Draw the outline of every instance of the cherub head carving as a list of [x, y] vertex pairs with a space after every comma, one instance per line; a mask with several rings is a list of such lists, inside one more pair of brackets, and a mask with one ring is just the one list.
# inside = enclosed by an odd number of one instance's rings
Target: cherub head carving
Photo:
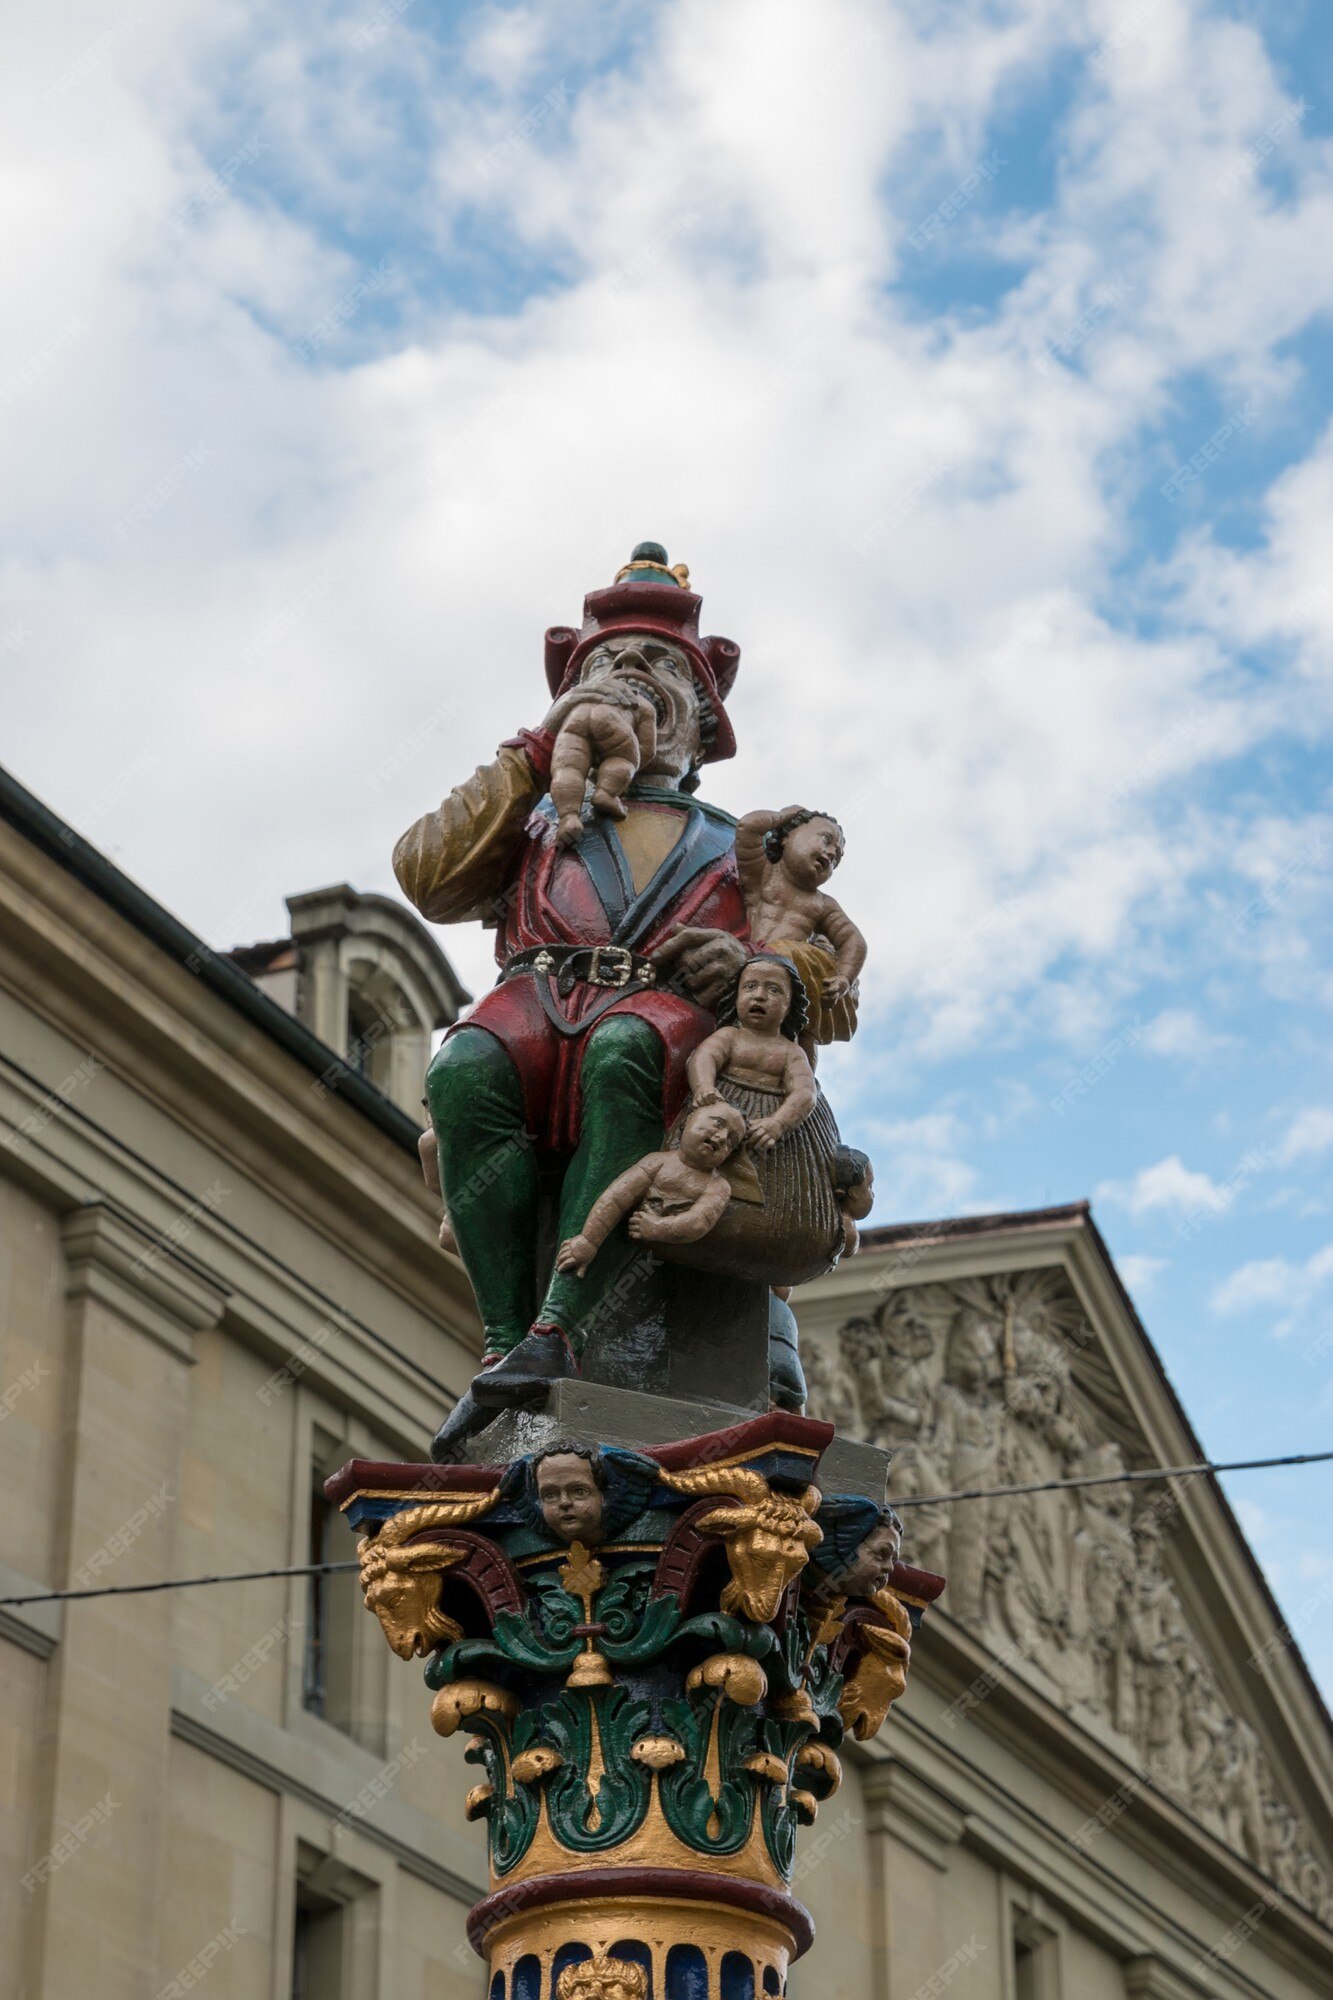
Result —
[[538, 1506], [547, 1528], [562, 1540], [592, 1546], [603, 1539], [604, 1496], [608, 1478], [599, 1453], [589, 1447], [561, 1442], [541, 1455], [534, 1466], [534, 1482]]

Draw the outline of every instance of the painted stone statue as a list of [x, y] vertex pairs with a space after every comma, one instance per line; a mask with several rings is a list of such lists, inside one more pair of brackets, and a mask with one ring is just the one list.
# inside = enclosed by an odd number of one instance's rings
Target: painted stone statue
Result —
[[[863, 940], [820, 886], [841, 854], [841, 833], [827, 816], [797, 809], [766, 825], [773, 862], [746, 864], [751, 902], [741, 880], [735, 820], [696, 797], [701, 768], [736, 751], [726, 704], [741, 658], [731, 640], [699, 636], [700, 600], [659, 544], [643, 543], [610, 587], [587, 595], [582, 627], [546, 633], [546, 671], [553, 704], [540, 727], [521, 731], [401, 837], [393, 859], [400, 887], [429, 921], [479, 920], [495, 929], [499, 982], [447, 1036], [426, 1080], [448, 1227], [474, 1287], [484, 1328], [483, 1367], [435, 1445], [441, 1459], [500, 1407], [540, 1401], [551, 1380], [577, 1373], [588, 1324], [641, 1250], [619, 1216], [592, 1260], [551, 1255], [555, 1246], [584, 1241], [598, 1201], [635, 1164], [681, 1142], [674, 1129], [689, 1099], [689, 1066], [718, 1030], [718, 1008], [732, 1008], [731, 1038], [755, 1039], [754, 1023], [736, 1017], [737, 983], [753, 962], [755, 894], [780, 940], [783, 975], [808, 1044], [851, 1036]], [[804, 1132], [752, 1194], [743, 1255], [724, 1267], [766, 1288], [818, 1275], [851, 1246], [865, 1173], [849, 1175], [835, 1126], [799, 1046], [775, 1036], [777, 1062], [737, 1059], [757, 1102], [744, 1105], [751, 1156]], [[697, 1267], [732, 1257], [729, 1217], [698, 1246]], [[809, 1236], [796, 1260], [778, 1254], [799, 1211]]]
[[900, 1560], [901, 1525], [885, 1499], [890, 1455], [808, 1417], [789, 1291], [850, 1253], [873, 1196], [869, 1159], [843, 1144], [814, 1070], [819, 1046], [852, 1034], [865, 941], [825, 888], [842, 855], [842, 831], [829, 814], [800, 806], [738, 822], [695, 797], [701, 767], [735, 752], [726, 706], [740, 658], [731, 641], [699, 637], [699, 599], [658, 544], [642, 544], [611, 587], [588, 595], [582, 628], [546, 634], [551, 710], [404, 834], [394, 857], [399, 883], [428, 920], [488, 922], [496, 931], [498, 984], [447, 1037], [430, 1068], [422, 1168], [446, 1205], [440, 1243], [460, 1254], [485, 1327], [483, 1366], [418, 1465], [352, 1462], [325, 1487], [358, 1531], [364, 1600], [400, 1658], [425, 1658], [433, 1726], [481, 1770], [464, 1810], [487, 1825], [492, 1884], [468, 1917], [468, 1938], [488, 1963], [487, 2000], [776, 2000], [813, 1929], [792, 1888], [797, 1836], [838, 1789], [843, 1739], [872, 1737], [905, 1689], [914, 1632], [944, 1580]]

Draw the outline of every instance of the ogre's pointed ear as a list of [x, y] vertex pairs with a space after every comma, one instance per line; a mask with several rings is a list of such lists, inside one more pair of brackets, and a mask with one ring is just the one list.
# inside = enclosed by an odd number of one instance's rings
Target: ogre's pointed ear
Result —
[[571, 627], [552, 627], [545, 634], [545, 670], [549, 688], [553, 698], [560, 693], [578, 635]]
[[701, 645], [712, 669], [719, 695], [725, 700], [735, 683], [741, 658], [741, 649], [734, 641], [715, 635], [710, 635], [702, 638]]

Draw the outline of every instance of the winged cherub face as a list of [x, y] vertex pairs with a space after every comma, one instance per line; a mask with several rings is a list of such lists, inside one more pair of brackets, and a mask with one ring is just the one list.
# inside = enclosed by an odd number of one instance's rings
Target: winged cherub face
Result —
[[536, 1487], [539, 1506], [547, 1527], [562, 1540], [592, 1545], [602, 1539], [603, 1495], [597, 1484], [588, 1460], [575, 1452], [555, 1452], [544, 1457], [536, 1468]]

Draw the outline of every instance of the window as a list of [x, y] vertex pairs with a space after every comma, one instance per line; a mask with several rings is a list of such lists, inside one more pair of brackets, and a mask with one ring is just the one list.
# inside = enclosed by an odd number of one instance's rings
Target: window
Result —
[[[305, 1707], [320, 1715], [327, 1715], [327, 1698], [331, 1577], [317, 1573], [308, 1578], [303, 1681], [303, 1702]], [[312, 1472], [308, 1561], [313, 1565], [335, 1560], [328, 1552], [333, 1540], [332, 1508], [323, 1492], [318, 1465]]]
[[343, 1981], [343, 1905], [329, 1898], [320, 1896], [305, 1884], [298, 1884], [294, 1924], [291, 2000], [330, 2000], [341, 1993]]
[[347, 1060], [350, 1067], [371, 1081], [378, 1083], [380, 1073], [385, 1067], [381, 1045], [386, 1043], [390, 1026], [364, 998], [354, 993], [349, 1002], [347, 1030]]
[[1060, 2000], [1059, 1959], [1059, 1941], [1056, 1933], [1036, 1919], [1028, 1910], [1015, 1907], [1012, 1911], [1012, 2000]]
[[[384, 1726], [385, 1667], [383, 1642], [370, 1654], [368, 1644], [381, 1636], [363, 1610], [355, 1568], [335, 1573], [313, 1574], [308, 1578], [302, 1682], [302, 1706], [372, 1748], [379, 1748]], [[356, 1562], [356, 1539], [338, 1508], [325, 1497], [322, 1484], [330, 1469], [328, 1452], [319, 1452], [312, 1466], [307, 1560], [312, 1564]], [[347, 1456], [345, 1446], [336, 1445], [333, 1453], [339, 1464]]]
[[290, 2000], [379, 2000], [380, 1900], [378, 1884], [342, 1861], [303, 1840], [298, 1840], [292, 1939]]
[[1014, 1988], [1015, 2000], [1039, 2000], [1037, 1953], [1033, 1946], [1016, 1937], [1014, 1943]]

